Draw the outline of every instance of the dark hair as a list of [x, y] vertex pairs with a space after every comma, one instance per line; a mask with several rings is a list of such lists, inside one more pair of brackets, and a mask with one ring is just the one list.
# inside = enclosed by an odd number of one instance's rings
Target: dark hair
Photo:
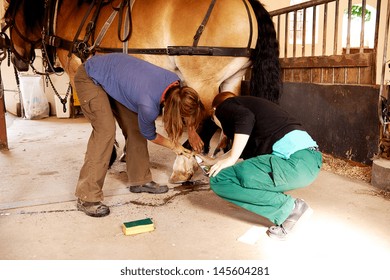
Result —
[[212, 102], [212, 108], [213, 110], [225, 100], [229, 98], [236, 97], [236, 95], [235, 94], [231, 92], [225, 91], [220, 93], [215, 96]]

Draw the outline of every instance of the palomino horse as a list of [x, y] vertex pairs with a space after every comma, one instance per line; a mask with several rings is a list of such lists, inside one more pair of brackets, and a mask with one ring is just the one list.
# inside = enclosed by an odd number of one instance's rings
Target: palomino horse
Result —
[[[125, 51], [140, 58], [177, 73], [186, 84], [198, 92], [206, 109], [210, 109], [213, 98], [220, 90], [227, 90], [239, 94], [242, 78], [247, 70], [251, 67], [251, 93], [275, 101], [279, 98], [280, 81], [279, 70], [279, 53], [274, 26], [270, 16], [261, 3], [256, 0], [91, 0], [9, 0], [9, 6], [5, 14], [6, 28], [10, 28], [11, 47], [14, 65], [21, 70], [26, 70], [26, 65], [31, 64], [34, 58], [34, 49], [41, 48], [46, 56], [52, 50], [68, 74], [72, 83], [76, 69], [88, 56], [98, 52], [122, 51], [123, 45]], [[171, 177], [171, 182], [188, 180], [192, 176], [191, 172], [179, 170], [175, 175], [175, 169]]]

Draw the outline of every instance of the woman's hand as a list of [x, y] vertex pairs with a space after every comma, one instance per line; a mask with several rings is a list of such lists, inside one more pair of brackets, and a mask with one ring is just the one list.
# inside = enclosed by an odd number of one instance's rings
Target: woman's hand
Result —
[[203, 151], [204, 144], [202, 140], [196, 131], [193, 127], [188, 127], [188, 139], [191, 146], [193, 148], [195, 152], [199, 153]]
[[201, 154], [203, 153], [194, 154], [196, 155], [196, 156], [200, 158], [205, 165], [210, 165], [210, 166], [215, 164], [219, 159], [220, 161], [220, 158], [217, 158], [211, 157], [207, 155]]
[[176, 154], [177, 155], [183, 155], [187, 157], [188, 158], [189, 158], [194, 155], [193, 154], [192, 151], [189, 150], [183, 147], [182, 145], [179, 144], [175, 145], [172, 149]]
[[188, 158], [189, 158], [194, 155], [193, 154], [190, 150], [186, 149], [181, 145], [180, 144], [176, 144], [169, 139], [157, 133], [156, 137], [153, 141], [152, 139], [151, 142], [163, 146], [172, 150], [178, 155], [183, 155], [187, 157]]
[[231, 157], [227, 157], [227, 158], [222, 159], [215, 163], [210, 169], [209, 174], [208, 172], [209, 177], [213, 177], [217, 175], [222, 169], [232, 166], [236, 163], [236, 159], [235, 159]]
[[245, 134], [234, 134], [233, 145], [232, 143], [232, 148], [228, 153], [223, 156], [223, 159], [220, 160], [212, 166], [209, 172], [209, 176], [212, 177], [216, 176], [222, 169], [229, 167], [235, 164], [239, 158], [247, 143], [249, 138], [249, 135]]

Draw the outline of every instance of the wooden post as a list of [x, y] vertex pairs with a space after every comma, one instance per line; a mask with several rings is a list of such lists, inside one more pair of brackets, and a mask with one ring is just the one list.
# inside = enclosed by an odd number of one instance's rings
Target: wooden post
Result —
[[0, 150], [8, 150], [8, 144], [7, 137], [6, 124], [5, 113], [6, 113], [5, 109], [4, 90], [3, 85], [1, 79], [0, 81]]

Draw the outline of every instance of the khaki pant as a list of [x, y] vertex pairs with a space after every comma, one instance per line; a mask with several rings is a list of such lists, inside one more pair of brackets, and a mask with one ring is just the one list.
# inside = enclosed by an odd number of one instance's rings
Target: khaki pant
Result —
[[[92, 132], [89, 139], [85, 156], [84, 163], [81, 169], [76, 189], [75, 195], [84, 201], [93, 202], [102, 201], [104, 198], [102, 190], [110, 159], [115, 139], [115, 132], [116, 128], [115, 119], [108, 96], [101, 86], [95, 84], [87, 74], [83, 65], [79, 67], [74, 79], [76, 89], [84, 116], [89, 120], [92, 126]], [[115, 110], [119, 110], [115, 114], [127, 140], [127, 171], [131, 185], [140, 184], [151, 181], [151, 175], [149, 165], [149, 157], [147, 149], [147, 140], [140, 135], [137, 120], [137, 115], [115, 101], [112, 101]], [[120, 121], [122, 119], [127, 121]]]
[[150, 165], [147, 139], [143, 137], [139, 129], [138, 120], [138, 114], [134, 113], [118, 102], [112, 99], [111, 100], [112, 109], [119, 125], [125, 138], [126, 148], [126, 160], [128, 180], [130, 186], [143, 184], [152, 181], [152, 175], [150, 169]]

